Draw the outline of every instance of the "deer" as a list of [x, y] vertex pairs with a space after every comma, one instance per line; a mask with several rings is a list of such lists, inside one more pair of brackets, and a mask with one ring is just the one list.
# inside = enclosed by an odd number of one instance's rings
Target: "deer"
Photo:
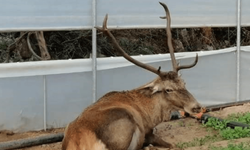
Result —
[[155, 126], [164, 121], [169, 121], [171, 112], [175, 110], [183, 110], [191, 115], [199, 114], [202, 110], [202, 106], [186, 88], [184, 80], [179, 76], [178, 71], [182, 69], [186, 69], [194, 67], [198, 61], [198, 54], [192, 64], [180, 66], [177, 64], [174, 53], [174, 49], [171, 40], [172, 38], [170, 26], [171, 20], [169, 11], [167, 5], [161, 2], [160, 3], [166, 12], [166, 16], [161, 18], [167, 20], [166, 35], [167, 33], [167, 43], [170, 53], [173, 70], [167, 72], [161, 71], [161, 67], [155, 68], [149, 65], [136, 60], [128, 55], [121, 47], [118, 43], [116, 39], [107, 27], [108, 14], [105, 16], [102, 27], [95, 27], [99, 30], [106, 34], [111, 40], [115, 48], [120, 52], [123, 57], [135, 65], [156, 74], [157, 76], [153, 81], [134, 89], [126, 91], [113, 91], [106, 94], [97, 101], [85, 109], [75, 120], [68, 124], [65, 130], [64, 138], [62, 144], [62, 150], [137, 150], [142, 148], [149, 149], [153, 148], [149, 144], [156, 146], [170, 148], [174, 146], [153, 133]]

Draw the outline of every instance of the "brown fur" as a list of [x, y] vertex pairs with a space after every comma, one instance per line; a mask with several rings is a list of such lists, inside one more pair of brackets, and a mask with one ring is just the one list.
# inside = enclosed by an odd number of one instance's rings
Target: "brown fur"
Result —
[[[147, 84], [134, 90], [119, 92], [111, 92], [105, 95], [92, 105], [85, 109], [85, 111], [68, 126], [65, 132], [65, 137], [63, 141], [63, 150], [76, 150], [80, 149], [91, 150], [107, 149], [112, 150], [125, 150], [129, 148], [134, 149], [140, 149], [148, 135], [152, 134], [152, 129], [161, 122], [169, 120], [171, 111], [175, 109], [183, 109], [190, 113], [199, 113], [197, 112], [192, 112], [193, 108], [200, 108], [200, 106], [190, 93], [186, 90], [184, 81], [174, 72], [169, 72], [164, 79], [159, 77]], [[94, 149], [94, 146], [98, 143], [106, 148], [100, 146]], [[171, 145], [165, 142], [162, 146]], [[154, 141], [148, 140], [152, 143], [158, 143]], [[152, 135], [147, 138], [152, 140]]]
[[182, 109], [191, 114], [201, 112], [201, 106], [190, 93], [186, 90], [184, 81], [178, 76], [178, 70], [190, 68], [196, 65], [198, 59], [197, 55], [194, 64], [183, 66], [178, 66], [174, 56], [174, 52], [171, 41], [170, 20], [169, 10], [165, 4], [160, 3], [164, 8], [166, 12], [166, 19], [168, 19], [167, 33], [168, 37], [168, 45], [170, 50], [173, 67], [173, 71], [167, 72], [162, 72], [158, 69], [152, 67], [135, 60], [125, 53], [109, 30], [107, 28], [107, 21], [108, 17], [107, 14], [103, 22], [103, 28], [98, 28], [108, 35], [111, 38], [116, 49], [120, 51], [124, 58], [138, 66], [159, 75], [156, 79], [145, 85], [130, 91], [116, 92], [111, 92], [105, 95], [92, 105], [85, 109], [85, 111], [68, 126], [65, 132], [65, 136], [63, 141], [62, 148], [64, 150], [134, 150], [141, 149], [143, 145], [154, 144], [158, 146], [171, 147], [171, 145], [153, 134], [153, 128], [161, 122], [169, 120], [171, 111], [177, 109]]

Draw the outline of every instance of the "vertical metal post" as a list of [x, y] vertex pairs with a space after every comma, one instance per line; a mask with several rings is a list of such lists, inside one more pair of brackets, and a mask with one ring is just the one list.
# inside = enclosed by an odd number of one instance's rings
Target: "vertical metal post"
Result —
[[237, 3], [237, 87], [236, 96], [237, 94], [236, 100], [237, 102], [240, 101], [240, 48], [241, 42], [240, 44], [241, 38], [241, 0], [238, 0]]
[[46, 129], [47, 119], [47, 90], [46, 77], [47, 76], [43, 75], [43, 90], [44, 104], [44, 131], [46, 131], [47, 127]]
[[96, 71], [97, 67], [96, 54], [96, 45], [97, 41], [96, 30], [95, 25], [96, 27], [96, 0], [92, 0], [92, 84], [93, 82], [92, 88], [93, 86], [92, 93], [92, 99], [93, 97], [92, 101], [95, 102], [96, 100], [96, 96], [97, 82]]

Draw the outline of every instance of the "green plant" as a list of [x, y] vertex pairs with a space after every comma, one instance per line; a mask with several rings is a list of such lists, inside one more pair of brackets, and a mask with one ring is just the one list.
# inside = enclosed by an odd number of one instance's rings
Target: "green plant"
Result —
[[209, 149], [210, 150], [249, 150], [250, 148], [250, 144], [248, 143], [240, 143], [238, 144], [228, 144], [227, 147], [223, 147], [219, 146], [221, 147], [210, 146]]
[[238, 127], [234, 127], [236, 128], [232, 129], [228, 127], [228, 128], [225, 129], [220, 131], [220, 133], [223, 138], [228, 140], [229, 139], [236, 139], [240, 138], [249, 137], [250, 135], [250, 129], [246, 128]]
[[[177, 143], [176, 147], [180, 148], [184, 148], [197, 146], [201, 146], [206, 144], [210, 144], [216, 141], [227, 139], [225, 140], [236, 139], [246, 137], [250, 137], [250, 130], [249, 128], [235, 127], [234, 129], [227, 127], [227, 124], [231, 121], [236, 121], [238, 122], [250, 124], [250, 113], [237, 113], [239, 114], [235, 114], [229, 115], [226, 119], [222, 121], [216, 118], [209, 118], [207, 122], [202, 126], [206, 127], [208, 132], [210, 133], [215, 132], [219, 132], [219, 134], [214, 134], [214, 133], [204, 137], [205, 138], [196, 138], [189, 142]], [[210, 147], [210, 149], [208, 150], [249, 150], [250, 148], [250, 144], [246, 145], [247, 144], [239, 144], [235, 145], [231, 144], [228, 144], [228, 147], [225, 148], [221, 147]]]
[[227, 127], [227, 123], [230, 122], [226, 120], [220, 121], [219, 119], [215, 118], [208, 118], [208, 120], [206, 124], [203, 126], [208, 127], [210, 127], [216, 130], [221, 130], [226, 128]]
[[250, 137], [250, 130], [249, 128], [235, 127], [234, 129], [227, 127], [227, 123], [230, 121], [235, 121], [245, 123], [250, 123], [250, 113], [241, 114], [237, 113], [239, 114], [233, 114], [229, 116], [228, 117], [228, 118], [222, 121], [216, 118], [209, 118], [206, 124], [204, 124], [205, 127], [209, 127], [215, 129], [215, 130], [219, 130], [220, 134], [223, 138], [224, 139], [236, 139], [246, 137]]
[[250, 124], [250, 114], [248, 111], [247, 113], [243, 113], [231, 114], [227, 117], [227, 120], [241, 122], [241, 123]]

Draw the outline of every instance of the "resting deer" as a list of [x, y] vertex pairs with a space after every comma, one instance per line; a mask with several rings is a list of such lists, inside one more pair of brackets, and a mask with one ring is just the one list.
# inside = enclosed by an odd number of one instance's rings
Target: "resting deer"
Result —
[[170, 119], [170, 114], [172, 110], [181, 109], [191, 114], [198, 114], [201, 110], [201, 106], [185, 87], [185, 83], [178, 75], [178, 70], [190, 68], [196, 65], [198, 60], [198, 56], [193, 64], [184, 66], [178, 66], [175, 59], [173, 47], [171, 42], [170, 17], [169, 11], [167, 7], [164, 3], [160, 3], [164, 8], [166, 12], [166, 17], [161, 17], [167, 19], [167, 25], [166, 30], [168, 41], [168, 46], [170, 51], [173, 68], [173, 71], [165, 72], [161, 71], [160, 67], [158, 69], [138, 61], [129, 56], [119, 45], [115, 38], [107, 27], [107, 21], [108, 17], [107, 14], [103, 22], [103, 28], [97, 28], [107, 34], [112, 40], [116, 49], [120, 51], [124, 58], [136, 65], [158, 75], [158, 77], [152, 81], [140, 87], [129, 91], [113, 92], [108, 93], [98, 100], [98, 101], [87, 108], [72, 122], [68, 125], [65, 131], [65, 136], [63, 140], [62, 147], [63, 150], [136, 150], [141, 149], [144, 145], [151, 144], [164, 147], [171, 147], [172, 145], [164, 141], [152, 133], [155, 126], [162, 122]]

